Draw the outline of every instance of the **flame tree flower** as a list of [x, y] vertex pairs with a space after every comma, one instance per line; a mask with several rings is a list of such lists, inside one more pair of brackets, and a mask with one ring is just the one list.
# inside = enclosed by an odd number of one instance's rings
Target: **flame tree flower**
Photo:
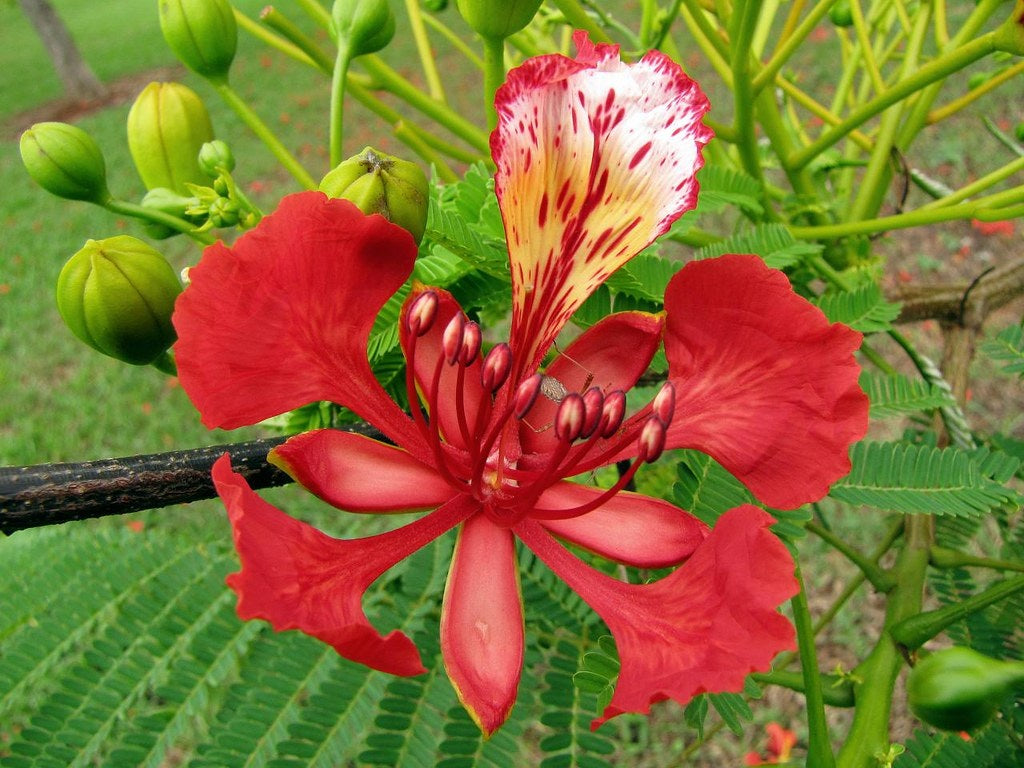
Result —
[[[672, 60], [654, 51], [632, 66], [620, 63], [617, 48], [577, 36], [578, 56], [542, 55], [513, 70], [496, 97], [500, 123], [492, 137], [497, 193], [508, 239], [513, 307], [510, 338], [483, 355], [480, 332], [446, 291], [415, 284], [401, 311], [400, 340], [406, 359], [411, 416], [388, 397], [373, 376], [365, 350], [375, 315], [411, 274], [417, 249], [407, 231], [314, 191], [290, 196], [232, 247], [208, 247], [175, 311], [180, 379], [208, 426], [234, 429], [321, 399], [341, 403], [378, 428], [394, 445], [332, 429], [293, 436], [269, 458], [324, 501], [353, 513], [428, 512], [388, 533], [352, 540], [331, 538], [262, 501], [222, 456], [212, 473], [229, 515], [242, 568], [227, 579], [238, 595], [238, 614], [318, 637], [349, 659], [401, 676], [424, 672], [416, 646], [400, 631], [382, 636], [369, 622], [360, 603], [367, 587], [393, 565], [452, 528], [459, 529], [442, 605], [441, 644], [445, 667], [463, 703], [486, 734], [501, 726], [514, 703], [523, 659], [524, 623], [515, 553], [516, 537], [582, 596], [607, 623], [617, 644], [622, 666], [614, 697], [595, 725], [622, 712], [647, 712], [651, 703], [669, 698], [683, 702], [704, 691], [740, 690], [746, 673], [766, 668], [778, 650], [793, 647], [793, 629], [776, 608], [797, 590], [791, 557], [768, 529], [772, 517], [750, 504], [726, 512], [712, 529], [667, 502], [622, 490], [637, 468], [669, 447], [695, 447], [715, 457], [767, 504], [788, 508], [819, 498], [849, 469], [847, 449], [866, 429], [867, 401], [856, 385], [858, 334], [834, 324], [792, 291], [786, 277], [752, 256], [729, 256], [688, 264], [670, 281], [663, 313], [626, 312], [610, 315], [582, 334], [541, 373], [541, 362], [573, 312], [613, 272], [695, 205], [707, 100]], [[652, 402], [627, 418], [624, 396], [646, 369], [664, 337], [670, 379]], [[679, 567], [654, 584], [626, 584], [592, 568], [561, 544], [563, 540], [615, 562], [643, 568]], [[634, 461], [619, 483], [607, 491], [565, 479], [624, 458]]]

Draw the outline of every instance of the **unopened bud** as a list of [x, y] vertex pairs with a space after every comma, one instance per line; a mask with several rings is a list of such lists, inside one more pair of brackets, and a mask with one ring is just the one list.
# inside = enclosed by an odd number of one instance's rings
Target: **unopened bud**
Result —
[[208, 219], [212, 226], [216, 228], [227, 227], [233, 227], [239, 222], [241, 214], [241, 208], [237, 202], [228, 198], [222, 197], [218, 197], [211, 202], [208, 209]]
[[463, 332], [462, 348], [459, 361], [462, 366], [469, 366], [474, 362], [479, 354], [482, 343], [482, 336], [480, 328], [478, 324], [471, 322], [467, 322], [464, 327]]
[[[197, 199], [193, 197], [187, 197], [167, 188], [157, 187], [147, 192], [142, 201], [143, 207], [154, 209], [189, 221], [198, 226], [201, 222], [185, 212], [197, 203]], [[181, 231], [156, 222], [145, 222], [145, 227], [147, 234], [155, 239], [165, 239], [181, 233]]]
[[428, 182], [422, 170], [414, 163], [381, 153], [367, 146], [361, 153], [342, 162], [324, 177], [318, 188], [330, 197], [348, 199], [368, 215], [379, 214], [410, 232], [418, 244], [422, 238], [425, 230], [428, 204]]
[[228, 144], [222, 140], [216, 139], [203, 143], [198, 154], [198, 165], [203, 174], [212, 179], [217, 179], [221, 174], [221, 169], [230, 173], [235, 167], [235, 160], [232, 152]]
[[206, 180], [198, 162], [198, 155], [204, 144], [213, 138], [213, 130], [209, 115], [201, 98], [193, 90], [182, 84], [173, 82], [152, 82], [143, 89], [131, 107], [127, 120], [127, 136], [129, 149], [137, 170], [147, 189], [161, 187], [184, 193], [188, 192], [187, 183], [198, 184]]
[[168, 45], [182, 63], [197, 74], [216, 82], [225, 82], [237, 48], [237, 26], [233, 10], [229, 0], [159, 0], [159, 14], [162, 33]]
[[654, 415], [662, 421], [665, 426], [670, 425], [675, 409], [675, 389], [671, 382], [665, 382], [659, 392], [654, 399], [652, 405], [652, 411]]
[[122, 235], [98, 241], [91, 240], [66, 263], [59, 276], [57, 286], [57, 303], [60, 314], [73, 333], [85, 343], [104, 354], [129, 363], [140, 365], [151, 363], [170, 347], [176, 336], [170, 319], [176, 298], [182, 289], [173, 269], [160, 253], [145, 243], [133, 237]]
[[554, 428], [556, 438], [563, 442], [571, 442], [579, 438], [583, 430], [585, 419], [585, 404], [582, 396], [577, 393], [573, 392], [566, 395], [559, 405], [555, 415]]
[[614, 390], [605, 396], [599, 428], [600, 435], [606, 439], [610, 438], [619, 430], [624, 418], [626, 406], [626, 398], [623, 390]]
[[666, 439], [666, 426], [659, 418], [652, 416], [647, 420], [642, 429], [639, 440], [639, 451], [638, 458], [642, 461], [651, 463], [657, 460], [664, 450]]
[[510, 372], [512, 359], [510, 348], [508, 344], [503, 342], [492, 348], [484, 360], [481, 370], [481, 383], [484, 390], [491, 393], [497, 391], [505, 382]]
[[585, 417], [581, 437], [585, 439], [590, 437], [597, 429], [601, 422], [603, 412], [604, 396], [600, 389], [596, 387], [591, 387], [582, 395], [585, 408]]
[[435, 291], [425, 291], [415, 298], [409, 308], [406, 319], [407, 327], [410, 333], [415, 336], [422, 336], [428, 332], [433, 325], [436, 317], [439, 300]]
[[459, 359], [462, 349], [464, 339], [463, 332], [466, 320], [460, 311], [452, 317], [445, 329], [442, 336], [442, 348], [445, 359], [448, 365], [454, 365]]
[[513, 411], [517, 419], [522, 419], [531, 408], [539, 395], [543, 378], [543, 374], [537, 373], [520, 383], [516, 391], [513, 403]]
[[111, 198], [106, 181], [105, 164], [102, 152], [92, 137], [82, 129], [65, 123], [55, 122], [42, 122], [34, 125], [23, 133], [20, 140], [20, 152], [24, 166], [33, 180], [53, 195], [67, 199], [80, 200], [102, 204]]
[[457, 8], [470, 27], [484, 38], [493, 39], [504, 39], [526, 27], [536, 14], [543, 0], [457, 0]]
[[331, 26], [339, 48], [347, 47], [347, 54], [350, 59], [359, 56], [376, 52], [384, 48], [394, 36], [396, 24], [389, 0], [335, 0], [332, 10], [332, 19]]

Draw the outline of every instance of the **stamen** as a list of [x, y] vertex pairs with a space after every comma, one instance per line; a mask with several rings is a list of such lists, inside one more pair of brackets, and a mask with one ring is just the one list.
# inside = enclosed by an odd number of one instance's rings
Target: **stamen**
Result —
[[585, 414], [583, 427], [580, 437], [587, 439], [591, 437], [595, 432], [600, 424], [603, 415], [604, 395], [598, 387], [592, 387], [585, 392], [582, 397], [585, 408]]
[[463, 332], [465, 323], [465, 319], [461, 312], [453, 316], [444, 330], [442, 338], [442, 349], [444, 354], [444, 358], [449, 365], [454, 365], [459, 359], [464, 341], [464, 336]]
[[481, 383], [484, 390], [493, 394], [503, 385], [508, 377], [511, 367], [511, 354], [509, 345], [503, 342], [492, 348], [485, 358], [481, 370]]
[[569, 393], [563, 399], [556, 412], [554, 424], [555, 435], [562, 442], [573, 443], [581, 434], [585, 423], [586, 409], [583, 397], [577, 393]]
[[456, 477], [449, 466], [448, 461], [440, 435], [438, 396], [440, 388], [440, 382], [445, 360], [444, 358], [438, 358], [428, 394], [427, 406], [429, 417], [426, 438], [433, 451], [438, 472], [450, 483], [454, 485], [463, 485], [465, 481]]
[[513, 399], [513, 411], [517, 419], [522, 419], [533, 405], [540, 391], [542, 383], [544, 378], [542, 374], [537, 373], [522, 382], [518, 387]]
[[459, 361], [462, 366], [469, 366], [475, 361], [480, 351], [482, 340], [481, 331], [479, 325], [473, 322], [466, 322], [463, 329], [461, 350]]
[[432, 290], [428, 290], [417, 297], [410, 306], [406, 319], [407, 328], [413, 337], [423, 336], [431, 329], [436, 317], [439, 301], [437, 293]]
[[649, 417], [642, 430], [638, 442], [639, 446], [638, 461], [652, 463], [658, 459], [664, 450], [665, 446], [667, 429], [665, 424], [656, 414]]
[[420, 401], [415, 382], [415, 355], [417, 343], [419, 336], [413, 329], [411, 321], [408, 326], [410, 331], [409, 346], [407, 354], [405, 378], [407, 398], [413, 419], [425, 439], [429, 441], [429, 428], [421, 410]]
[[609, 439], [618, 431], [624, 419], [626, 404], [626, 396], [622, 390], [615, 390], [605, 395], [599, 427], [599, 432], [602, 438]]
[[652, 402], [652, 409], [653, 413], [666, 427], [670, 424], [674, 414], [675, 406], [675, 392], [674, 385], [670, 382], [666, 381], [661, 388], [659, 392]]
[[579, 516], [595, 510], [607, 502], [627, 486], [632, 479], [643, 462], [639, 459], [635, 459], [628, 469], [613, 486], [591, 501], [575, 507], [563, 509], [547, 509], [534, 507], [530, 514], [531, 518], [556, 519], [566, 519]]

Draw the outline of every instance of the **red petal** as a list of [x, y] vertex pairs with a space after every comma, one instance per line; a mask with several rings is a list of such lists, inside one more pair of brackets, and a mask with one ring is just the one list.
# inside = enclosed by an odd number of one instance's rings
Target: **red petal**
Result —
[[199, 264], [189, 272], [191, 283], [178, 300], [173, 320], [179, 337], [175, 350], [180, 380], [208, 427], [232, 428], [253, 423], [317, 400], [329, 400], [347, 406], [407, 448], [418, 443], [418, 432], [376, 382], [366, 357], [367, 339], [379, 309], [409, 276], [418, 250], [408, 232], [378, 216], [366, 216], [348, 201], [331, 199], [318, 192], [305, 192], [284, 197], [278, 209], [229, 248], [220, 243], [207, 248]]
[[441, 508], [398, 530], [356, 540], [337, 540], [283, 513], [254, 494], [242, 476], [232, 471], [227, 454], [215, 463], [212, 477], [228, 512], [243, 570], [229, 575], [226, 582], [238, 595], [237, 614], [244, 619], [265, 619], [278, 631], [298, 629], [333, 646], [344, 657], [382, 671], [400, 675], [414, 675], [425, 671], [415, 646], [407, 636], [396, 630], [382, 637], [368, 621], [360, 604], [367, 587], [389, 568], [473, 514], [479, 506], [466, 496], [457, 497]]
[[[661, 342], [664, 316], [640, 312], [620, 312], [604, 318], [579, 336], [548, 367], [545, 373], [561, 382], [567, 392], [583, 392], [594, 385], [606, 393], [618, 389], [628, 391], [646, 370]], [[540, 429], [553, 422], [557, 404], [548, 398], [540, 397], [526, 416], [530, 426], [525, 424], [520, 431], [524, 452], [548, 453], [554, 450], [558, 443], [553, 429]]]
[[651, 703], [671, 698], [683, 704], [702, 692], [741, 691], [746, 674], [767, 668], [777, 652], [794, 647], [794, 632], [789, 622], [775, 608], [798, 591], [791, 557], [783, 544], [766, 529], [774, 521], [762, 510], [747, 504], [725, 513], [707, 538], [684, 564], [662, 580], [644, 585], [622, 583], [583, 564], [552, 539], [535, 521], [525, 520], [514, 529], [521, 539], [601, 616], [613, 633], [622, 666], [612, 701], [593, 726], [624, 712], [647, 713]]
[[461, 528], [446, 587], [441, 622], [441, 645], [446, 669], [462, 703], [484, 733], [489, 736], [504, 723], [515, 701], [522, 666], [524, 643], [522, 606], [513, 538], [510, 530], [496, 526], [484, 516], [478, 515], [466, 521]]
[[293, 437], [270, 453], [268, 460], [286, 472], [304, 487], [333, 506], [353, 512], [397, 512], [434, 508], [451, 499], [457, 493], [433, 468], [423, 464], [401, 449], [355, 434], [338, 430], [317, 430]]
[[617, 45], [592, 45], [583, 33], [576, 33], [579, 55], [575, 61], [556, 54], [532, 58], [511, 72], [495, 97], [499, 123], [491, 138], [492, 154], [497, 165], [496, 186], [508, 240], [513, 288], [512, 342], [518, 379], [532, 372], [566, 321], [587, 296], [613, 272], [670, 227], [673, 221], [696, 204], [696, 173], [702, 165], [701, 150], [713, 134], [700, 122], [709, 105], [705, 96], [671, 59], [653, 50], [632, 66], [619, 61]]
[[[438, 296], [439, 301], [435, 319], [429, 331], [415, 340], [415, 353], [411, 362], [416, 376], [417, 388], [428, 404], [433, 401], [433, 379], [438, 362], [443, 366], [438, 388], [437, 411], [442, 434], [447, 441], [463, 449], [467, 447], [461, 435], [458, 419], [458, 370], [464, 366], [458, 364], [450, 366], [443, 362], [442, 338], [449, 321], [462, 310], [458, 303], [448, 292], [438, 288], [415, 285], [403, 307], [400, 326], [400, 337], [402, 346], [408, 361], [411, 341], [406, 321], [407, 314], [416, 298], [427, 290], [434, 291]], [[480, 376], [481, 355], [463, 371], [463, 406], [468, 428], [472, 430], [478, 406], [482, 398], [482, 388]]]
[[756, 256], [731, 255], [688, 264], [669, 282], [665, 302], [667, 314], [665, 345], [676, 394], [676, 411], [669, 429], [668, 446], [695, 448], [712, 455], [765, 503], [778, 508], [792, 508], [825, 496], [831, 483], [849, 472], [848, 446], [865, 436], [869, 402], [857, 383], [860, 371], [853, 354], [860, 344], [861, 335], [840, 324], [830, 324], [821, 311], [793, 292], [785, 274], [769, 268]]
[[[660, 568], [678, 564], [690, 556], [708, 534], [706, 526], [691, 515], [665, 501], [633, 493], [621, 492], [592, 512], [573, 518], [538, 521], [550, 532], [611, 560], [641, 568]], [[551, 487], [541, 495], [536, 505], [542, 509], [569, 508], [585, 504], [601, 494], [601, 489], [563, 481]]]

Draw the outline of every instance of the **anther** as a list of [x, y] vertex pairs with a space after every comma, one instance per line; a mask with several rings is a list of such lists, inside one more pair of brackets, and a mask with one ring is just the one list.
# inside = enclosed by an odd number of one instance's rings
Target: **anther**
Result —
[[426, 291], [418, 296], [413, 302], [409, 309], [406, 319], [407, 327], [410, 333], [416, 336], [422, 336], [430, 330], [435, 320], [439, 302], [437, 293], [433, 291]]
[[522, 419], [533, 405], [538, 396], [543, 378], [542, 374], [537, 373], [522, 382], [517, 388], [513, 402], [513, 411], [517, 419]]
[[600, 389], [596, 387], [592, 387], [585, 392], [582, 396], [585, 408], [584, 422], [580, 437], [587, 439], [595, 432], [600, 424], [603, 413], [604, 400], [604, 396]]
[[454, 365], [459, 359], [464, 341], [464, 335], [465, 317], [460, 313], [458, 313], [451, 318], [443, 333], [442, 340], [442, 348], [446, 362], [450, 365]]
[[569, 393], [563, 399], [556, 412], [554, 423], [554, 430], [556, 438], [563, 442], [570, 443], [574, 441], [581, 435], [584, 425], [586, 408], [583, 397], [577, 393]]
[[614, 390], [605, 396], [599, 427], [599, 434], [606, 439], [610, 438], [617, 432], [621, 425], [625, 415], [626, 403], [625, 393], [621, 390]]
[[674, 387], [671, 382], [666, 381], [652, 402], [652, 412], [666, 427], [670, 424], [674, 414], [675, 404], [675, 392]]
[[473, 322], [466, 322], [463, 327], [462, 342], [462, 346], [459, 358], [460, 365], [467, 367], [475, 361], [480, 351], [482, 340], [481, 331], [479, 325]]
[[657, 460], [664, 450], [666, 439], [666, 427], [663, 421], [653, 414], [644, 425], [639, 438], [639, 446], [638, 457], [639, 461], [651, 463]]
[[505, 382], [510, 372], [512, 359], [509, 345], [503, 342], [492, 348], [485, 358], [481, 368], [481, 383], [484, 390], [491, 393], [496, 392]]

